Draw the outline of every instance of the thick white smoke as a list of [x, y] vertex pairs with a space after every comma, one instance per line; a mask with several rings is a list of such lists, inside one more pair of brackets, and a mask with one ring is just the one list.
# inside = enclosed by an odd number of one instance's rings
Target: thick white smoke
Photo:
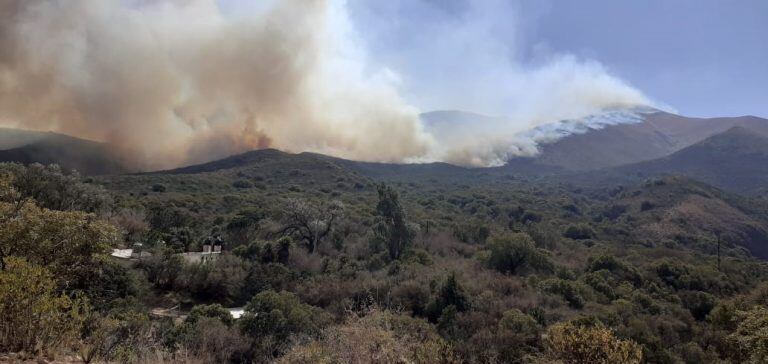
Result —
[[365, 59], [351, 32], [343, 3], [314, 0], [277, 0], [258, 13], [236, 18], [223, 15], [215, 0], [167, 0], [126, 2], [118, 0], [11, 0], [2, 2], [0, 28], [0, 120], [8, 124], [38, 129], [51, 129], [83, 137], [106, 141], [129, 154], [142, 168], [159, 168], [214, 159], [255, 148], [274, 147], [290, 151], [314, 151], [350, 158], [379, 161], [399, 161], [427, 154], [431, 147], [431, 138], [422, 132], [416, 109], [402, 100], [385, 71], [368, 71]]
[[[445, 161], [468, 165], [492, 165], [502, 163], [508, 156], [535, 153], [536, 143], [549, 138], [524, 133], [539, 126], [565, 119], [576, 119], [607, 110], [650, 104], [641, 93], [608, 74], [599, 64], [556, 55], [536, 67], [522, 66], [490, 33], [486, 12], [500, 10], [483, 5], [469, 8], [459, 24], [428, 26], [415, 42], [401, 46], [413, 62], [422, 62], [442, 73], [440, 77], [411, 77], [403, 62], [376, 50], [369, 37], [362, 40], [349, 15], [345, 0], [278, 0], [261, 3], [258, 11], [232, 16], [224, 13], [215, 0], [5, 0], [0, 3], [0, 123], [27, 128], [52, 130], [111, 143], [143, 169], [163, 168], [214, 159], [255, 148], [272, 147], [294, 152], [311, 151], [365, 161]], [[505, 115], [496, 122], [482, 126], [471, 123], [427, 129], [419, 118], [419, 109], [414, 106], [441, 105]], [[374, 49], [375, 60], [365, 51], [366, 45]], [[467, 69], [477, 77], [468, 85], [468, 80]], [[364, 31], [375, 31], [374, 23]], [[431, 58], [420, 52], [434, 52]], [[450, 82], [453, 69], [456, 82]]]
[[[638, 118], [615, 111], [655, 105], [646, 96], [607, 71], [600, 63], [553, 51], [543, 42], [536, 40], [534, 26], [537, 11], [525, 9], [516, 0], [448, 1], [416, 0], [393, 0], [364, 6], [352, 2], [354, 18], [367, 25], [372, 52], [378, 60], [404, 75], [403, 93], [419, 107], [426, 110], [465, 110], [493, 116], [459, 123], [451, 122], [452, 115], [430, 115], [429, 132], [439, 136], [434, 154], [441, 160], [477, 166], [502, 164], [511, 156], [536, 154], [538, 143], [554, 140], [564, 135], [554, 130], [566, 131], [578, 125], [600, 127], [608, 123], [623, 123]], [[391, 22], [376, 22], [375, 18], [397, 18]], [[534, 133], [529, 131], [553, 123], [560, 126], [540, 128]], [[565, 119], [573, 122], [561, 123]]]

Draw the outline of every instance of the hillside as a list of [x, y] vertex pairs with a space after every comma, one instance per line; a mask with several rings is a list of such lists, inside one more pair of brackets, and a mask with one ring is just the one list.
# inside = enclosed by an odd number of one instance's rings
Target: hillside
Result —
[[632, 240], [653, 245], [686, 246], [715, 254], [716, 250], [716, 235], [720, 234], [723, 242], [732, 247], [737, 246], [745, 248], [753, 255], [768, 260], [768, 202], [748, 199], [727, 193], [700, 182], [683, 177], [666, 177], [661, 179], [652, 179], [638, 186], [626, 189], [606, 204], [604, 212], [614, 229], [624, 224], [631, 226], [630, 235]]
[[759, 134], [768, 135], [768, 120], [752, 117], [716, 118], [707, 119], [689, 118], [663, 112], [646, 114], [643, 122], [614, 125], [580, 134], [571, 135], [549, 144], [543, 144], [539, 155], [534, 158], [535, 163], [545, 166], [557, 167], [570, 171], [585, 171], [613, 167], [661, 158], [734, 127], [739, 126]]
[[756, 193], [768, 186], [768, 137], [741, 126], [736, 126], [722, 133], [715, 135], [663, 158], [617, 168], [616, 173], [629, 175], [634, 174], [640, 177], [670, 174], [681, 174], [727, 190], [741, 193], [752, 194]]
[[[406, 165], [356, 162], [310, 153], [292, 154], [269, 149], [249, 152], [212, 162], [173, 170], [122, 176], [105, 177], [100, 180], [111, 190], [156, 201], [186, 201], [192, 196], [206, 201], [206, 207], [196, 207], [197, 213], [224, 212], [232, 213], [251, 204], [264, 205], [287, 197], [310, 196], [321, 198], [339, 198], [351, 207], [365, 209], [360, 202], [372, 203], [375, 197], [375, 186], [383, 181], [399, 186], [403, 195], [411, 199], [409, 206], [421, 216], [432, 216], [438, 224], [451, 226], [454, 222], [472, 218], [476, 212], [490, 213], [492, 209], [519, 208], [547, 216], [559, 216], [564, 213], [563, 206], [568, 206], [565, 220], [575, 223], [588, 216], [607, 216], [607, 220], [599, 224], [608, 238], [614, 235], [616, 227], [623, 225], [615, 219], [623, 215], [632, 216], [625, 222], [632, 233], [629, 242], [640, 244], [651, 237], [654, 243], [709, 240], [716, 229], [730, 233], [732, 246], [740, 246], [757, 256], [768, 258], [768, 208], [759, 201], [749, 205], [741, 198], [688, 178], [668, 178], [659, 183], [642, 183], [649, 177], [636, 175], [634, 179], [615, 181], [602, 178], [600, 173], [589, 173], [592, 189], [581, 191], [568, 187], [571, 181], [569, 175], [553, 175], [542, 178], [510, 175], [501, 169], [467, 169], [444, 164]], [[703, 145], [718, 144], [720, 139], [733, 138], [741, 140], [745, 132], [740, 128], [734, 128], [716, 139], [704, 141]], [[610, 195], [604, 193], [617, 188], [621, 193]], [[695, 246], [690, 248], [707, 251], [707, 247]], [[654, 207], [650, 209], [640, 208], [643, 204]], [[496, 211], [493, 220], [501, 218]]]
[[[354, 162], [311, 153], [290, 154], [274, 150], [259, 150], [200, 165], [162, 172], [96, 177], [92, 182], [106, 187], [115, 200], [116, 220], [125, 231], [124, 249], [139, 241], [151, 256], [134, 261], [120, 261], [136, 290], [137, 312], [175, 312], [188, 318], [215, 310], [214, 302], [230, 308], [246, 307], [245, 322], [256, 317], [272, 325], [289, 316], [275, 314], [274, 305], [290, 305], [307, 311], [300, 317], [317, 317], [337, 325], [346, 321], [351, 309], [376, 315], [384, 307], [398, 307], [397, 325], [416, 326], [448, 341], [467, 362], [484, 362], [488, 352], [516, 363], [521, 345], [532, 352], [547, 348], [536, 341], [550, 326], [567, 321], [612, 323], [621, 337], [637, 340], [649, 362], [695, 362], [701, 355], [689, 353], [689, 348], [708, 347], [707, 340], [698, 341], [690, 332], [719, 332], [707, 315], [735, 302], [754, 302], [763, 296], [768, 267], [760, 258], [768, 258], [768, 202], [730, 194], [689, 178], [669, 177], [640, 184], [595, 186], [591, 189], [572, 188], [562, 174], [549, 177], [517, 176], [501, 169], [466, 169], [443, 164], [399, 165]], [[382, 232], [384, 209], [395, 205], [409, 236], [405, 252], [393, 258], [393, 243]], [[206, 264], [187, 262], [176, 254], [199, 251], [213, 235], [225, 241], [222, 256]], [[261, 349], [249, 331], [242, 331], [243, 316], [237, 324], [219, 329], [255, 349], [274, 356], [272, 348]], [[181, 320], [198, 332], [207, 332], [210, 321]], [[522, 342], [514, 325], [525, 325], [531, 337]], [[285, 232], [295, 222], [309, 234]], [[172, 337], [167, 331], [158, 325], [159, 337]], [[307, 239], [314, 239], [317, 249], [308, 249]], [[717, 234], [722, 238], [718, 256]], [[664, 341], [670, 334], [679, 340]], [[389, 188], [377, 190], [383, 181]]]
[[0, 128], [0, 150], [10, 149], [20, 147], [48, 137], [51, 133], [20, 129], [10, 128]]
[[120, 174], [130, 170], [121, 162], [121, 158], [113, 153], [108, 145], [92, 141], [50, 132], [39, 132], [2, 128], [0, 132], [0, 146], [7, 147], [0, 151], [0, 162], [16, 162], [24, 164], [38, 163], [45, 164], [57, 164], [66, 170], [77, 170], [80, 174], [89, 175]]

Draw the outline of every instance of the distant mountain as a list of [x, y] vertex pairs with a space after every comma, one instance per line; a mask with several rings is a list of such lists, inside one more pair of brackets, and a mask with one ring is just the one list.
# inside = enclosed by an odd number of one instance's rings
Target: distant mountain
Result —
[[169, 170], [143, 173], [145, 175], [154, 175], [158, 174], [171, 175], [209, 173], [242, 173], [246, 175], [269, 174], [277, 176], [286, 171], [291, 171], [295, 175], [313, 175], [317, 178], [330, 174], [334, 175], [343, 174], [352, 179], [369, 178], [380, 180], [419, 181], [432, 179], [453, 180], [475, 177], [482, 171], [452, 165], [445, 163], [405, 164], [361, 162], [343, 159], [310, 152], [294, 154], [272, 149], [264, 149], [251, 151], [206, 163]]
[[[540, 152], [537, 156], [512, 158], [508, 162], [507, 168], [517, 173], [543, 173], [597, 170], [661, 158], [736, 126], [740, 126], [755, 132], [768, 135], [768, 120], [751, 116], [714, 118], [691, 118], [652, 109], [629, 109], [610, 112], [597, 117], [557, 122], [541, 126], [525, 134], [536, 135], [535, 139], [545, 140], [539, 143]], [[473, 135], [494, 135], [500, 126], [514, 121], [501, 117], [494, 117], [463, 111], [451, 110], [425, 113], [421, 115], [425, 128], [439, 140], [456, 135], [456, 130], [472, 130]]]
[[515, 167], [522, 160], [528, 160], [528, 164], [534, 164], [542, 167], [559, 168], [566, 171], [587, 171], [613, 167], [661, 158], [688, 147], [709, 137], [723, 132], [736, 126], [742, 127], [755, 133], [768, 135], [768, 120], [750, 116], [706, 119], [690, 118], [659, 111], [643, 115], [643, 121], [638, 123], [625, 123], [607, 126], [582, 133], [569, 135], [553, 142], [540, 145], [540, 154], [532, 158], [516, 158], [509, 161], [510, 167]]
[[190, 174], [214, 172], [228, 169], [248, 167], [254, 165], [263, 165], [268, 163], [281, 162], [285, 162], [294, 155], [274, 149], [261, 149], [230, 156], [222, 159], [200, 164], [183, 167], [169, 170], [150, 172], [144, 174]]
[[112, 152], [106, 144], [50, 132], [41, 132], [16, 129], [0, 128], [0, 162], [15, 162], [25, 164], [37, 163], [46, 164], [57, 164], [66, 170], [75, 170], [85, 175], [96, 175], [126, 173], [128, 170], [117, 155]]

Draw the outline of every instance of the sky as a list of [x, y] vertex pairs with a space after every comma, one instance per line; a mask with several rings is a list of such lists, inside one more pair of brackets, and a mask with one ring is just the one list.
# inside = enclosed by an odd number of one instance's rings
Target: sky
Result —
[[[349, 16], [370, 57], [380, 67], [391, 69], [400, 79], [400, 86], [407, 98], [422, 110], [457, 109], [503, 115], [520, 106], [509, 99], [520, 99], [530, 86], [517, 76], [538, 68], [556, 58], [597, 66], [639, 90], [658, 104], [688, 116], [732, 116], [749, 114], [768, 118], [768, 0], [723, 1], [715, 0], [656, 0], [634, 1], [597, 0], [564, 1], [544, 0], [527, 1], [501, 0], [348, 0], [347, 5]], [[256, 2], [243, 0], [221, 0], [222, 6], [234, 15], [253, 7]]]

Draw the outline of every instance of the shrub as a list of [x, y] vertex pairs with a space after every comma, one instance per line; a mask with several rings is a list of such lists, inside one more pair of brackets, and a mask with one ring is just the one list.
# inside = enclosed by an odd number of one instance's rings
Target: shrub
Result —
[[413, 281], [405, 282], [393, 288], [391, 295], [392, 305], [397, 308], [411, 313], [416, 316], [422, 316], [429, 302], [430, 294], [428, 287], [424, 287]]
[[30, 263], [44, 265], [54, 276], [61, 286], [65, 286], [71, 289], [85, 288], [89, 286], [89, 281], [97, 271], [99, 263], [94, 257], [98, 254], [104, 254], [119, 238], [119, 233], [112, 225], [97, 219], [94, 215], [76, 211], [56, 211], [38, 207], [34, 202], [29, 201], [20, 205], [0, 202], [0, 239], [0, 269], [2, 269], [4, 257], [17, 256], [26, 258]]
[[245, 180], [238, 180], [234, 182], [233, 182], [232, 186], [239, 189], [248, 189], [254, 187], [254, 185], [251, 181]]
[[470, 244], [484, 244], [490, 235], [490, 228], [480, 220], [474, 219], [454, 227], [453, 234], [456, 238], [463, 242]]
[[596, 256], [590, 257], [588, 261], [587, 272], [598, 272], [602, 270], [609, 272], [616, 279], [629, 282], [636, 286], [642, 285], [643, 279], [636, 268], [621, 261], [612, 255], [606, 254]]
[[527, 234], [521, 233], [514, 234], [505, 234], [493, 237], [489, 243], [490, 253], [488, 260], [489, 265], [493, 268], [504, 273], [516, 274], [524, 270], [535, 270], [549, 272], [553, 271], [554, 265], [544, 253], [535, 247], [532, 239]]
[[552, 278], [541, 282], [540, 286], [543, 292], [559, 295], [565, 299], [572, 308], [580, 309], [583, 308], [585, 301], [581, 293], [581, 291], [574, 282], [569, 281], [557, 278]]
[[185, 265], [180, 278], [180, 285], [194, 297], [202, 300], [232, 303], [241, 297], [241, 292], [244, 286], [248, 273], [248, 268], [247, 264], [237, 257], [233, 255], [224, 253], [214, 260], [210, 262], [193, 263]]
[[557, 229], [552, 226], [544, 224], [530, 224], [526, 230], [526, 232], [534, 241], [536, 246], [540, 248], [552, 250], [558, 247], [561, 237], [561, 235]]
[[628, 208], [626, 205], [612, 205], [612, 206], [608, 208], [603, 211], [603, 216], [611, 220], [615, 220], [626, 212]]
[[653, 202], [649, 201], [644, 201], [641, 203], [640, 210], [642, 212], [644, 212], [655, 208], [656, 206]]
[[202, 317], [189, 327], [186, 331], [187, 335], [182, 339], [184, 339], [180, 344], [195, 360], [189, 360], [193, 362], [199, 361], [205, 363], [248, 362], [248, 354], [251, 344], [248, 339], [241, 334], [237, 329], [227, 325], [219, 319], [208, 317]]
[[159, 193], [166, 192], [167, 189], [165, 185], [161, 184], [153, 184], [151, 188], [152, 191], [155, 192]]
[[561, 323], [550, 327], [545, 341], [548, 356], [552, 359], [569, 364], [587, 364], [642, 363], [642, 347], [633, 341], [618, 339], [610, 329], [599, 326], [578, 326], [571, 323]]
[[433, 322], [437, 322], [440, 317], [449, 306], [453, 306], [453, 309], [459, 312], [463, 312], [469, 308], [469, 301], [462, 287], [457, 280], [455, 273], [451, 273], [442, 284], [436, 295], [427, 307], [426, 312], [428, 316]]
[[232, 244], [232, 248], [252, 242], [254, 238], [255, 238], [260, 226], [260, 222], [264, 219], [265, 215], [261, 210], [253, 208], [248, 208], [240, 211], [230, 220], [225, 229], [228, 239]]
[[686, 292], [681, 295], [683, 306], [688, 309], [695, 319], [699, 321], [703, 321], [716, 305], [717, 301], [715, 297], [710, 294], [703, 292], [697, 291], [695, 292]]
[[578, 224], [574, 225], [570, 225], [564, 232], [564, 237], [569, 238], [576, 240], [583, 240], [590, 239], [595, 237], [595, 233], [593, 229], [589, 225], [583, 224]]
[[324, 331], [321, 339], [312, 340], [304, 344], [293, 347], [286, 355], [279, 359], [279, 363], [416, 363], [441, 363], [448, 364], [460, 362], [454, 353], [450, 345], [425, 324], [415, 319], [375, 310], [362, 317], [352, 316], [342, 325], [333, 327]]
[[510, 309], [512, 310], [505, 311], [499, 323], [499, 329], [504, 330], [508, 330], [517, 333], [529, 335], [537, 335], [540, 327], [534, 318], [517, 309]]
[[97, 359], [106, 362], [136, 362], [140, 356], [144, 355], [150, 346], [155, 346], [154, 338], [150, 334], [152, 328], [149, 316], [144, 313], [140, 312], [127, 301], [117, 300], [116, 307], [103, 316], [95, 312], [88, 316], [83, 331], [83, 337], [78, 348], [78, 352], [82, 360], [87, 363]]
[[239, 321], [241, 329], [247, 334], [256, 338], [273, 337], [279, 342], [286, 341], [292, 334], [317, 334], [325, 323], [325, 317], [317, 308], [303, 303], [292, 293], [284, 291], [278, 292], [269, 290], [259, 293], [249, 302], [245, 309], [245, 313]]
[[0, 352], [18, 352], [37, 353], [41, 350], [55, 353], [57, 349], [73, 344], [82, 326], [88, 307], [86, 301], [80, 298], [73, 299], [66, 295], [56, 293], [55, 289], [56, 283], [51, 273], [44, 268], [18, 258], [7, 258], [5, 269], [0, 270]]
[[113, 201], [110, 195], [100, 186], [89, 183], [82, 183], [77, 173], [65, 174], [59, 166], [54, 164], [46, 166], [35, 163], [25, 167], [21, 165], [4, 163], [0, 165], [0, 174], [7, 175], [11, 178], [10, 185], [23, 199], [29, 198], [34, 199], [37, 204], [43, 208], [61, 211], [83, 211], [93, 213], [103, 212], [111, 207]]
[[734, 343], [737, 349], [736, 362], [763, 363], [768, 362], [768, 309], [760, 306], [756, 306], [750, 310], [739, 312], [739, 323], [735, 332], [729, 335], [729, 339]]
[[234, 319], [228, 310], [219, 304], [213, 304], [209, 305], [198, 305], [194, 306], [185, 319], [185, 323], [190, 324], [195, 324], [203, 318], [213, 318], [223, 323], [228, 326], [230, 326], [234, 323]]

